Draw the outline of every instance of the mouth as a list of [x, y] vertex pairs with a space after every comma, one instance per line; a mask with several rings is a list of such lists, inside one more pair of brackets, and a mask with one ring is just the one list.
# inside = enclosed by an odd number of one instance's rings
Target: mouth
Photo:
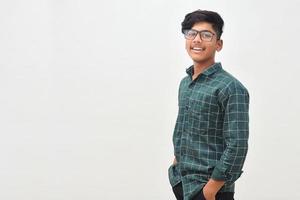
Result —
[[199, 47], [193, 47], [190, 49], [194, 52], [199, 53], [205, 51], [205, 48]]

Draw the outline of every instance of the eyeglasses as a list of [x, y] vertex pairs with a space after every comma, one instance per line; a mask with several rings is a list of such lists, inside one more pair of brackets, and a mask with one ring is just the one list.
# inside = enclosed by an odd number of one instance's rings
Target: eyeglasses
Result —
[[191, 29], [187, 29], [183, 31], [183, 33], [186, 39], [191, 40], [193, 40], [198, 34], [199, 32], [200, 38], [203, 41], [209, 42], [212, 41], [213, 37], [215, 34], [207, 30], [198, 31], [198, 30]]

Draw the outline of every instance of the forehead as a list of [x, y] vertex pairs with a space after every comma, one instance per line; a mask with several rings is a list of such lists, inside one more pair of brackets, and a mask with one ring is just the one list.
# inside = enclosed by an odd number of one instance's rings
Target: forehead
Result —
[[215, 33], [214, 28], [213, 30], [212, 24], [205, 22], [197, 22], [199, 23], [195, 23], [192, 28], [193, 29], [200, 31], [204, 30], [208, 30], [214, 33]]

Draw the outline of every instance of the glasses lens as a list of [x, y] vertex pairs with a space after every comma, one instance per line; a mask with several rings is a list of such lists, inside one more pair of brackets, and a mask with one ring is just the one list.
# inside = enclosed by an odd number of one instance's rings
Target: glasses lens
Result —
[[197, 31], [191, 30], [186, 30], [185, 29], [184, 34], [187, 39], [194, 39], [196, 36], [197, 35]]
[[212, 33], [207, 31], [204, 31], [200, 33], [201, 37], [202, 40], [205, 41], [211, 41], [213, 37], [213, 34]]

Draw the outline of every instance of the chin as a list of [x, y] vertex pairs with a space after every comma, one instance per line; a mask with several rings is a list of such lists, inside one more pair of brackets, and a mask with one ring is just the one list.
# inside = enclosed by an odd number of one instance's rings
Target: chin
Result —
[[214, 62], [210, 60], [212, 59], [207, 58], [209, 59], [192, 59], [194, 63], [203, 64], [208, 64], [212, 62], [212, 63]]
[[210, 59], [200, 58], [194, 58], [196, 57], [192, 58], [193, 61], [197, 63], [203, 63], [208, 61]]

